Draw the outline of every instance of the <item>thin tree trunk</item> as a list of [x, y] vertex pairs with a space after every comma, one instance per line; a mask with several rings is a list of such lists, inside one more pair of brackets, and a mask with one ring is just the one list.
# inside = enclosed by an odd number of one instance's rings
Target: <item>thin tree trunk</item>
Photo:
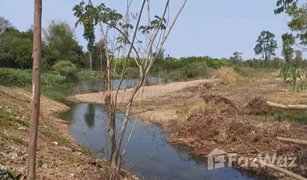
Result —
[[261, 161], [256, 158], [255, 157], [254, 162], [255, 162], [261, 165], [263, 165], [268, 168], [279, 172], [285, 174], [289, 177], [294, 178], [292, 179], [303, 180], [307, 180], [307, 179], [299, 175], [287, 170], [276, 166], [272, 164], [266, 163], [262, 163], [262, 161]]
[[278, 140], [283, 142], [295, 144], [303, 145], [307, 146], [307, 141], [305, 140], [291, 139], [289, 138], [277, 137]]
[[92, 63], [92, 53], [90, 51], [89, 55], [90, 67], [91, 72], [93, 70]]
[[301, 110], [305, 110], [307, 109], [307, 105], [302, 104], [294, 105], [287, 105], [275, 103], [269, 101], [265, 102], [270, 106], [272, 107], [284, 109], [292, 109]]
[[30, 127], [29, 144], [29, 154], [28, 163], [27, 176], [29, 180], [33, 180], [35, 179], [36, 169], [36, 156], [37, 140], [38, 126], [40, 107], [40, 77], [41, 55], [41, 32], [42, 4], [42, 0], [35, 0], [34, 3], [35, 3], [34, 8], [34, 23], [33, 46], [33, 70], [32, 74], [33, 94], [32, 104], [31, 121]]
[[100, 59], [101, 57], [100, 62], [100, 70], [102, 73], [103, 69], [103, 63], [102, 65], [103, 59], [103, 55], [101, 51], [101, 55]]

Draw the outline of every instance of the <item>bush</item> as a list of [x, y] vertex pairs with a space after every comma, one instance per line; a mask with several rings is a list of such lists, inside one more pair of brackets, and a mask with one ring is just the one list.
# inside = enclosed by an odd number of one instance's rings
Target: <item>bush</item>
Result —
[[181, 73], [182, 75], [185, 79], [200, 78], [209, 78], [212, 73], [212, 68], [209, 68], [206, 62], [195, 62], [188, 64], [181, 69]]
[[45, 73], [44, 72], [41, 76], [41, 83], [44, 84], [50, 85], [51, 84], [55, 84], [60, 85], [64, 83], [65, 83], [66, 79], [66, 77], [59, 74]]
[[60, 74], [64, 76], [68, 79], [73, 80], [77, 79], [76, 72], [77, 74], [77, 69], [75, 65], [69, 61], [67, 60], [63, 61], [60, 61], [56, 63], [53, 67], [53, 69], [60, 73]]
[[27, 70], [20, 70], [4, 68], [0, 68], [0, 85], [7, 86], [11, 86], [24, 87], [28, 85], [31, 85], [32, 82], [31, 71]]

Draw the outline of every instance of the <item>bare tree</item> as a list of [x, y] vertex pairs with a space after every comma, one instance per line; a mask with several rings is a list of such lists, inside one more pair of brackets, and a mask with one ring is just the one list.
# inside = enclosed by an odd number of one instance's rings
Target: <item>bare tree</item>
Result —
[[[107, 62], [106, 75], [107, 92], [105, 98], [105, 104], [108, 105], [109, 124], [108, 128], [111, 153], [111, 165], [113, 169], [120, 170], [122, 163], [123, 155], [125, 151], [122, 154], [120, 151], [127, 126], [132, 106], [135, 98], [141, 87], [144, 86], [145, 80], [156, 58], [161, 52], [163, 47], [179, 16], [187, 3], [187, 0], [184, 0], [180, 8], [172, 20], [169, 15], [170, 7], [170, 0], [167, 0], [164, 6], [161, 16], [156, 15], [152, 16], [150, 0], [143, 0], [139, 12], [136, 14], [132, 13], [130, 7], [134, 0], [127, 0], [126, 11], [123, 16], [115, 11], [108, 8], [103, 4], [96, 7], [92, 4], [91, 0], [89, 0], [89, 4], [84, 8], [85, 2], [81, 3], [74, 8], [75, 14], [79, 19], [78, 23], [82, 22], [84, 26], [88, 25], [90, 19], [95, 26], [99, 24], [101, 35], [101, 40], [104, 44], [105, 50], [105, 57]], [[128, 61], [132, 59], [139, 68], [140, 77], [136, 86], [133, 90], [132, 94], [128, 94], [128, 102], [121, 102], [124, 107], [124, 115], [122, 127], [120, 132], [116, 132], [115, 115], [118, 110], [118, 94], [126, 73], [126, 69], [128, 65]], [[118, 86], [113, 92], [112, 85], [112, 65], [114, 61], [114, 54], [118, 54], [120, 52], [125, 53], [125, 62], [121, 71], [121, 78]], [[145, 19], [147, 21], [145, 25], [141, 25], [141, 21]], [[147, 9], [146, 18], [142, 19], [143, 14]], [[111, 35], [110, 30], [115, 30]], [[144, 43], [140, 39], [145, 39]], [[118, 135], [116, 139], [116, 134]]]
[[41, 49], [41, 34], [42, 12], [42, 0], [35, 0], [34, 3], [34, 23], [33, 46], [33, 64], [32, 81], [33, 87], [32, 91], [33, 95], [32, 104], [31, 121], [30, 125], [29, 148], [29, 154], [28, 163], [27, 176], [29, 180], [33, 180], [35, 179], [36, 169], [36, 155], [37, 141], [38, 125], [40, 109], [40, 83]]

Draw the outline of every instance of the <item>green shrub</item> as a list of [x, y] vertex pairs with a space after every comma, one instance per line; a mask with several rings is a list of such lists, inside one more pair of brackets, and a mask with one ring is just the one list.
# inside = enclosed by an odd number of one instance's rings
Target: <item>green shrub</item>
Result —
[[59, 74], [45, 73], [44, 72], [41, 76], [41, 80], [42, 84], [46, 84], [48, 85], [55, 84], [59, 85], [65, 83], [66, 79], [67, 79], [66, 77]]
[[32, 82], [32, 77], [31, 71], [27, 70], [20, 70], [4, 68], [0, 68], [0, 85], [8, 86], [23, 87], [24, 87], [31, 84]]
[[60, 61], [56, 63], [53, 67], [53, 69], [60, 73], [62, 75], [66, 77], [71, 80], [74, 79], [76, 79], [77, 75], [76, 77], [77, 70], [76, 66], [74, 64], [67, 60], [63, 61]]
[[187, 79], [196, 78], [207, 78], [209, 75], [208, 67], [206, 62], [194, 62], [185, 66], [181, 69], [181, 73], [183, 77]]

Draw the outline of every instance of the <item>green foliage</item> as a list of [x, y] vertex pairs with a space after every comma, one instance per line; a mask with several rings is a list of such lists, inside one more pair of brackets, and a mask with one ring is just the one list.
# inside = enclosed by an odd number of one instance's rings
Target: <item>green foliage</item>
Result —
[[43, 59], [43, 63], [50, 67], [54, 65], [57, 62], [64, 59], [67, 59], [76, 64], [82, 65], [83, 63], [83, 53], [82, 48], [78, 43], [75, 37], [75, 35], [74, 31], [69, 25], [67, 22], [57, 21], [51, 21], [51, 22], [47, 28], [43, 30], [45, 46], [44, 44], [42, 50], [47, 55], [42, 58]]
[[66, 77], [71, 79], [75, 79], [76, 77], [77, 68], [76, 67], [74, 64], [67, 60], [63, 60], [65, 61], [60, 61], [53, 66], [53, 69], [60, 73], [62, 75]]
[[25, 87], [26, 86], [32, 83], [31, 77], [31, 73], [30, 71], [14, 70], [15, 69], [0, 68], [0, 85], [9, 86]]
[[169, 57], [162, 59], [160, 58], [156, 59], [154, 63], [151, 71], [153, 75], [165, 77], [176, 81], [189, 79], [200, 78], [206, 78], [210, 77], [210, 76], [214, 70], [219, 68], [223, 66], [231, 66], [232, 64], [229, 60], [225, 59], [221, 60], [212, 58], [208, 56], [199, 57], [191, 56], [192, 57], [188, 57], [180, 58], [179, 60], [175, 58]]
[[243, 60], [242, 55], [242, 53], [237, 51], [234, 52], [232, 57], [230, 57], [230, 62], [233, 64], [237, 65], [241, 64]]
[[57, 85], [63, 84], [65, 83], [67, 78], [64, 76], [59, 74], [47, 73], [43, 73], [41, 76], [42, 83], [48, 85], [56, 84]]
[[1, 34], [0, 39], [0, 66], [5, 67], [11, 67], [13, 66], [21, 68], [27, 67], [25, 68], [31, 67], [32, 63], [32, 58], [31, 60], [32, 52], [32, 37], [30, 37], [30, 30], [25, 32], [19, 32], [17, 29], [13, 28], [6, 28], [4, 32]]
[[296, 51], [295, 52], [295, 57], [292, 63], [293, 66], [297, 68], [298, 68], [302, 67], [303, 63], [303, 58], [302, 51], [298, 50]]
[[28, 122], [15, 117], [10, 113], [5, 110], [0, 108], [0, 126], [3, 127], [7, 127], [5, 128], [9, 127], [16, 126], [16, 122], [17, 123], [25, 127], [29, 127], [29, 123]]
[[278, 0], [277, 3], [277, 9], [275, 10], [275, 14], [286, 13], [291, 19], [287, 24], [293, 35], [294, 33], [294, 37], [298, 39], [299, 40], [299, 44], [304, 46], [307, 45], [307, 28], [306, 24], [307, 18], [307, 7], [305, 3], [303, 5], [299, 6], [298, 4], [298, 0]]
[[286, 65], [282, 68], [281, 68], [279, 76], [283, 81], [285, 84], [293, 86], [293, 91], [302, 91], [306, 86], [306, 82], [304, 82], [304, 80], [306, 77], [306, 72], [303, 70], [295, 67], [290, 64], [284, 64]]
[[286, 11], [286, 9], [290, 6], [296, 5], [298, 1], [299, 0], [277, 0], [276, 7], [276, 9], [274, 11], [275, 14], [279, 14], [285, 11]]
[[[94, 45], [95, 41], [95, 26], [100, 22], [107, 24], [111, 27], [115, 27], [120, 19], [123, 17], [123, 16], [115, 11], [117, 10], [113, 10], [107, 7], [106, 7], [104, 3], [102, 3], [96, 7], [94, 7], [91, 3], [87, 4], [83, 1], [76, 5], [75, 5], [73, 9], [74, 13], [74, 16], [78, 18], [77, 23], [76, 21], [75, 26], [76, 28], [79, 24], [83, 24], [84, 30], [83, 36], [88, 42], [88, 43], [87, 47], [89, 51], [91, 51]], [[128, 26], [131, 27], [132, 25]]]
[[273, 38], [275, 38], [275, 35], [272, 33], [268, 31], [262, 31], [259, 36], [257, 40], [257, 43], [254, 49], [256, 55], [260, 55], [261, 54], [265, 61], [265, 65], [267, 61], [271, 59], [271, 56], [275, 56], [275, 51], [277, 48], [277, 41]]
[[295, 40], [292, 34], [286, 33], [282, 35], [282, 40], [283, 44], [282, 49], [282, 53], [285, 59], [286, 63], [288, 63], [292, 60], [293, 56], [294, 49], [291, 47], [295, 44]]
[[181, 74], [184, 79], [201, 78], [208, 78], [209, 74], [210, 75], [208, 71], [208, 67], [206, 62], [194, 62], [187, 65], [182, 68], [181, 69]]
[[254, 68], [263, 68], [265, 67], [267, 69], [278, 69], [282, 67], [283, 67], [283, 66], [285, 62], [284, 60], [277, 57], [274, 57], [273, 59], [266, 62], [266, 65], [263, 60], [257, 59], [251, 59], [243, 61], [242, 64], [239, 64], [242, 66]]
[[5, 29], [12, 26], [10, 22], [6, 19], [4, 17], [0, 17], [0, 35], [3, 33]]

